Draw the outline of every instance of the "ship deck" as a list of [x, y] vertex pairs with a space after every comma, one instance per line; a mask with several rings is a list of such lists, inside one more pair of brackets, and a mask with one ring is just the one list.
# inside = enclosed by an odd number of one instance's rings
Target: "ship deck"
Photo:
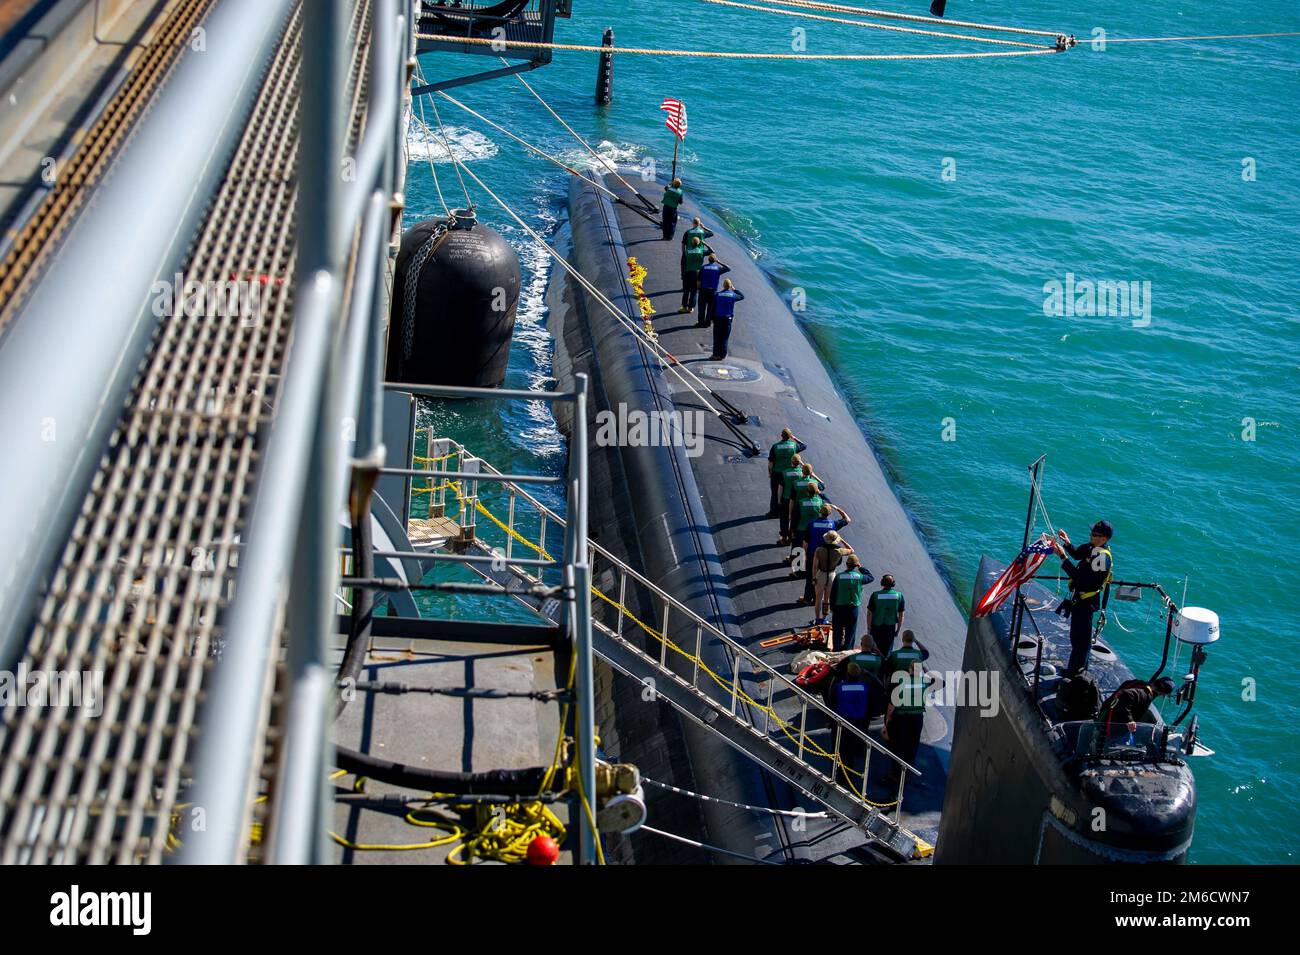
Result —
[[[476, 772], [492, 769], [518, 769], [549, 764], [560, 728], [556, 704], [526, 699], [476, 699], [443, 695], [360, 693], [334, 725], [334, 743], [369, 755], [423, 769]], [[555, 689], [555, 651], [543, 643], [502, 643], [485, 640], [375, 637], [360, 679], [447, 689], [471, 687], [519, 693]], [[409, 823], [404, 809], [365, 807], [339, 802], [334, 805], [334, 833], [353, 846], [377, 847], [412, 846], [438, 841], [446, 832]], [[345, 864], [434, 864], [444, 862], [456, 845], [401, 850], [389, 848], [355, 849], [334, 838], [332, 860]], [[403, 794], [416, 807], [420, 800], [410, 790], [367, 779], [362, 785], [367, 795]], [[567, 805], [559, 801], [549, 807], [563, 823], [568, 823]], [[349, 790], [359, 782], [353, 775], [339, 779], [334, 786]], [[572, 852], [562, 851], [559, 864], [572, 863]], [[342, 657], [341, 643], [332, 662], [337, 666]], [[455, 861], [466, 861], [462, 852]]]

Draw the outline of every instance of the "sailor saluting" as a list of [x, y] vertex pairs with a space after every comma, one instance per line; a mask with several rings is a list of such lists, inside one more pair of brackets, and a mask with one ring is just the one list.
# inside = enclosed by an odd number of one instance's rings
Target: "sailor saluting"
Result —
[[678, 216], [679, 208], [684, 198], [681, 178], [674, 178], [669, 186], [665, 188], [662, 197], [662, 212], [661, 227], [664, 240], [670, 240], [674, 237]]
[[1070, 582], [1070, 594], [1055, 611], [1070, 620], [1071, 653], [1065, 675], [1073, 676], [1087, 668], [1091, 646], [1094, 615], [1101, 605], [1101, 594], [1112, 580], [1113, 556], [1108, 544], [1114, 532], [1109, 521], [1101, 520], [1092, 525], [1089, 544], [1073, 545], [1067, 532], [1061, 529], [1057, 533], [1061, 541], [1053, 540], [1052, 546], [1061, 559], [1062, 567]]

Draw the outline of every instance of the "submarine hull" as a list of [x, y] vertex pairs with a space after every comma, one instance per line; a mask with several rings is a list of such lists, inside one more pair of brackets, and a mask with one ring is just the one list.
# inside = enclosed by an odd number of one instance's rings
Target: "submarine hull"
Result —
[[[1047, 609], [1056, 603], [1053, 593], [1033, 582], [1024, 589], [1041, 633], [1044, 660], [1052, 665], [1040, 682], [1041, 711], [1032, 687], [1039, 635], [1024, 637], [1014, 655], [1009, 646], [1009, 607], [983, 618], [970, 618], [963, 667], [967, 672], [996, 674], [999, 691], [997, 708], [959, 707], [956, 719], [948, 786], [934, 861], [939, 864], [1175, 864], [1185, 862], [1191, 843], [1196, 805], [1194, 778], [1184, 762], [1077, 762], [1052, 722], [1056, 677], [1052, 673], [1069, 654], [1068, 627]], [[1132, 675], [1109, 647], [1097, 642], [1089, 665], [1105, 696]], [[979, 571], [972, 606], [977, 602], [1002, 568], [986, 558]]]
[[[555, 376], [564, 389], [577, 371], [591, 375], [590, 530], [596, 541], [629, 560], [673, 597], [782, 670], [795, 658], [794, 649], [765, 650], [761, 640], [809, 624], [812, 615], [795, 603], [803, 585], [781, 561], [776, 520], [767, 518], [769, 487], [766, 455], [748, 453], [743, 440], [710, 411], [729, 402], [742, 412], [738, 429], [764, 451], [787, 425], [806, 443], [833, 499], [856, 518], [843, 532], [877, 576], [892, 571], [906, 590], [910, 614], [936, 668], [957, 669], [966, 628], [950, 591], [853, 416], [786, 301], [737, 238], [689, 198], [681, 209], [682, 228], [697, 214], [718, 234], [709, 240], [745, 297], [737, 312], [727, 360], [713, 362], [711, 332], [676, 311], [681, 295], [678, 241], [664, 241], [657, 227], [576, 180], [570, 189], [570, 262], [638, 326], [641, 313], [627, 277], [630, 257], [647, 271], [643, 286], [658, 342], [705, 385], [690, 384], [662, 364], [640, 334], [612, 316], [571, 279], [558, 273], [550, 288], [549, 327], [556, 339]], [[675, 715], [635, 680], [610, 673], [597, 709], [603, 746], [619, 758], [639, 764], [648, 777], [713, 797], [785, 810], [821, 808], [751, 763], [707, 730]], [[794, 820], [671, 795], [654, 799], [650, 815], [661, 827], [746, 857], [780, 861], [877, 861], [857, 831], [831, 819]], [[933, 840], [943, 796], [951, 715], [941, 706], [928, 714], [917, 764], [924, 776], [908, 783], [903, 824]], [[597, 414], [623, 419], [655, 412], [683, 414], [688, 433], [699, 427], [698, 441], [666, 447], [621, 440], [601, 442]], [[615, 841], [634, 861], [662, 860], [667, 850], [643, 834]], [[694, 645], [695, 632], [677, 632], [672, 619], [669, 633], [678, 645]], [[630, 203], [638, 201], [612, 175], [605, 184]], [[638, 188], [656, 200], [663, 185], [638, 182]], [[684, 816], [677, 830], [661, 814]], [[688, 806], [699, 828], [689, 829]], [[797, 707], [782, 718], [797, 721]], [[715, 852], [712, 861], [733, 861]]]

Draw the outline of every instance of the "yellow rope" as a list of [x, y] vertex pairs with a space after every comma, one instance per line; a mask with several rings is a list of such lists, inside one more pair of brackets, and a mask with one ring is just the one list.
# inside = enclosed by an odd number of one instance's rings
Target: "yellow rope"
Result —
[[462, 839], [466, 833], [461, 827], [448, 823], [436, 823], [429, 821], [413, 822], [409, 813], [406, 822], [416, 825], [436, 826], [449, 832], [448, 836], [422, 843], [400, 844], [377, 844], [353, 843], [333, 831], [329, 832], [330, 837], [342, 847], [357, 851], [406, 851], [436, 848], [452, 844]]
[[[461, 856], [468, 850], [470, 856], [513, 864], [526, 863], [528, 847], [537, 836], [549, 836], [559, 845], [567, 835], [564, 825], [547, 806], [539, 802], [510, 804], [499, 812], [494, 812], [488, 822], [449, 853], [446, 862], [452, 865], [468, 864]], [[418, 820], [408, 817], [407, 821], [416, 826], [438, 826], [439, 822]]]
[[[717, 674], [700, 658], [677, 645], [668, 637], [642, 621], [624, 605], [610, 597], [593, 585], [590, 589], [592, 594], [623, 614], [644, 632], [698, 668], [721, 688], [767, 716], [792, 743], [800, 746], [800, 740], [793, 730], [793, 725], [781, 717], [770, 705], [759, 702], [744, 691], [738, 684]], [[843, 771], [843, 777], [851, 790], [863, 803], [879, 808], [891, 808], [897, 804], [897, 800], [884, 803], [872, 801], [853, 783], [853, 777], [865, 780], [862, 772], [847, 765], [839, 754], [828, 751], [804, 734], [802, 748], [817, 756], [830, 760], [832, 766]], [[479, 500], [475, 500], [475, 509], [507, 534], [544, 559], [554, 559], [544, 547], [530, 540], [500, 520]], [[464, 502], [457, 482], [447, 482], [452, 488], [463, 506]], [[583, 800], [585, 811], [590, 812], [584, 793]]]
[[921, 54], [786, 54], [662, 49], [547, 43], [540, 42], [426, 34], [417, 34], [418, 39], [452, 44], [495, 45], [499, 47], [576, 52], [611, 53], [635, 55], [727, 59], [811, 61], [877, 61], [934, 60], [1012, 57], [1051, 54], [1058, 52], [1057, 48], [1038, 48], [1027, 50], [984, 52]]
[[[855, 26], [893, 32], [934, 37], [957, 39], [980, 43], [1012, 46], [1033, 49], [1042, 49], [1042, 45], [1021, 41], [1009, 40], [955, 33], [919, 29], [820, 15], [799, 10], [789, 10], [772, 7], [763, 7], [731, 0], [703, 0], [708, 3], [760, 12]], [[813, 9], [822, 9], [824, 5], [796, 3], [790, 0], [791, 5]], [[759, 2], [774, 2], [774, 0], [759, 0]]]
[[[592, 586], [592, 594], [621, 612], [647, 634], [689, 662], [695, 665], [722, 689], [733, 693], [742, 701], [768, 716], [791, 742], [798, 745], [800, 740], [793, 731], [793, 725], [784, 720], [770, 705], [761, 703], [749, 695], [737, 684], [715, 673], [704, 661], [675, 644], [670, 638], [641, 621], [627, 607]], [[863, 778], [863, 773], [847, 765], [839, 754], [828, 751], [804, 734], [803, 747], [814, 755], [829, 759], [833, 766], [843, 771], [845, 781], [853, 793], [864, 803], [879, 808], [889, 808], [897, 805], [897, 800], [886, 803], [872, 802], [854, 783], [852, 777]]]
[[[404, 821], [415, 827], [442, 829], [447, 836], [419, 843], [393, 844], [354, 843], [332, 831], [328, 834], [338, 845], [357, 851], [412, 851], [438, 848], [455, 844], [445, 861], [452, 865], [468, 864], [463, 856], [466, 851], [472, 857], [512, 864], [526, 863], [529, 845], [537, 836], [550, 836], [558, 846], [564, 842], [567, 832], [563, 822], [540, 800], [506, 805], [494, 811], [462, 804], [456, 807], [465, 810], [475, 808], [480, 814], [480, 823], [477, 829], [469, 829], [446, 820], [422, 818], [420, 814], [427, 811], [427, 806], [406, 812]], [[563, 733], [561, 729], [551, 763], [537, 795], [547, 792], [561, 765]], [[352, 789], [364, 793], [363, 779], [358, 776]], [[564, 727], [568, 706], [567, 702], [561, 712], [560, 727]], [[604, 858], [597, 838], [598, 861], [604, 865]], [[584, 809], [590, 814], [589, 804], [580, 789]], [[339, 769], [329, 779], [336, 779], [346, 773]], [[569, 682], [571, 688], [575, 671], [571, 663]], [[431, 794], [431, 798], [455, 798]]]
[[[785, 720], [768, 704], [761, 703], [750, 696], [739, 685], [717, 674], [701, 659], [678, 646], [668, 637], [642, 621], [624, 605], [592, 586], [590, 593], [620, 612], [647, 634], [698, 668], [726, 692], [733, 692], [741, 700], [769, 717], [792, 743], [799, 746], [799, 739], [793, 731], [793, 725]], [[847, 765], [839, 754], [828, 751], [804, 734], [802, 747], [813, 754], [830, 760], [833, 766], [844, 770], [844, 779], [853, 793], [864, 803], [879, 808], [889, 808], [897, 805], [897, 800], [885, 803], [871, 801], [854, 783], [852, 777], [863, 778], [863, 773]], [[476, 501], [476, 510], [505, 532], [544, 559], [553, 559], [545, 549], [520, 534], [501, 521], [480, 501]]]

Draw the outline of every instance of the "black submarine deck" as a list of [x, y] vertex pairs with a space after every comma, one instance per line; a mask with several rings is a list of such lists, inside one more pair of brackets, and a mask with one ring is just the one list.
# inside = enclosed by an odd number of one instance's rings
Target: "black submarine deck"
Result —
[[[662, 347], [748, 417], [741, 429], [765, 453], [750, 457], [741, 441], [713, 415], [706, 412], [703, 451], [689, 463], [718, 560], [708, 575], [729, 600], [727, 611], [735, 616], [719, 622], [776, 667], [787, 668], [798, 647], [761, 650], [760, 641], [810, 624], [812, 609], [796, 604], [804, 585], [781, 560], [787, 549], [777, 545], [778, 521], [767, 518], [769, 489], [766, 450], [786, 426], [809, 445], [805, 457], [827, 483], [827, 498], [847, 510], [853, 521], [843, 534], [878, 580], [886, 572], [894, 575], [907, 600], [906, 623], [927, 651], [927, 669], [941, 673], [960, 670], [967, 625], [950, 588], [900, 502], [875, 453], [784, 298], [746, 248], [721, 222], [690, 198], [682, 205], [676, 238], [664, 241], [658, 225], [629, 208], [639, 200], [612, 174], [604, 183], [629, 205], [615, 204], [578, 181], [569, 195], [577, 261], [598, 274], [589, 275], [614, 302], [630, 301], [626, 259], [633, 256], [647, 271], [642, 287], [656, 310], [652, 323]], [[716, 234], [707, 242], [731, 271], [728, 276], [747, 297], [738, 306], [726, 361], [711, 361], [712, 330], [695, 327], [695, 314], [681, 314], [680, 237], [696, 214]], [[953, 719], [949, 707], [935, 705], [928, 713], [916, 765], [923, 777], [908, 781], [901, 824], [933, 842], [943, 801]], [[827, 820], [795, 834], [787, 824], [782, 838], [788, 859], [847, 861], [863, 837], [850, 827]], [[703, 411], [703, 403], [674, 374], [665, 374], [672, 404], [680, 412]], [[629, 330], [601, 325], [607, 318], [586, 309], [591, 332], [632, 336]], [[772, 806], [786, 809], [807, 803], [792, 790], [779, 786]], [[721, 786], [725, 769], [696, 765], [696, 784], [707, 788], [711, 771]], [[635, 180], [636, 187], [652, 202], [660, 200], [663, 184]], [[600, 375], [627, 375], [626, 368], [596, 369], [598, 402]], [[687, 584], [681, 600], [699, 595], [699, 580]], [[642, 548], [647, 527], [634, 533]], [[557, 339], [573, 333], [563, 325]], [[870, 734], [879, 740], [880, 720]], [[575, 369], [585, 358], [574, 355]]]

